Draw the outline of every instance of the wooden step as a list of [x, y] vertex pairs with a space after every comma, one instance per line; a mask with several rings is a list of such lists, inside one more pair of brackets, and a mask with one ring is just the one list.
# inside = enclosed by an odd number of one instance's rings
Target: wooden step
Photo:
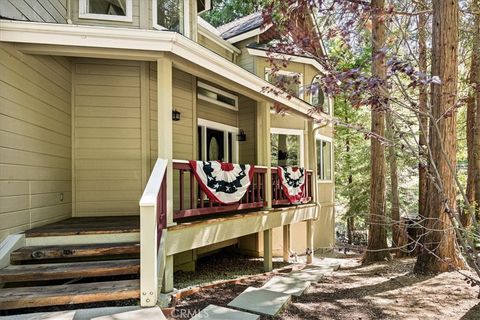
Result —
[[0, 282], [17, 282], [45, 280], [66, 279], [96, 277], [120, 275], [133, 274], [138, 274], [140, 269], [139, 259], [130, 259], [128, 260], [115, 260], [101, 261], [83, 262], [61, 263], [42, 264], [20, 265], [12, 265], [0, 270]]
[[88, 283], [48, 286], [26, 287], [7, 289], [0, 289], [0, 310], [16, 309], [23, 308], [66, 305], [84, 303], [101, 302], [123, 300], [140, 298], [139, 280], [124, 280], [119, 281]]
[[25, 231], [26, 238], [37, 237], [61, 236], [107, 234], [128, 233], [140, 232], [140, 219], [138, 215], [136, 216], [120, 216], [98, 217], [75, 217], [38, 227]]
[[111, 243], [68, 245], [48, 246], [31, 246], [21, 248], [12, 252], [10, 256], [10, 260], [11, 264], [33, 263], [38, 262], [56, 260], [72, 260], [85, 258], [106, 257], [126, 257], [139, 258], [140, 248], [139, 243], [132, 242], [130, 243]]

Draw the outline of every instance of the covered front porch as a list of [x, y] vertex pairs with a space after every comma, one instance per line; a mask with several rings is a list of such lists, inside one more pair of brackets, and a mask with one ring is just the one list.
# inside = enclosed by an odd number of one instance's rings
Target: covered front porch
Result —
[[[271, 109], [276, 98], [267, 96], [245, 79], [252, 75], [230, 76], [219, 67], [209, 69], [200, 61], [188, 60], [184, 54], [168, 52], [168, 47], [160, 47], [155, 50], [109, 47], [96, 40], [89, 45], [76, 43], [77, 37], [59, 44], [47, 44], [41, 29], [31, 38], [25, 32], [21, 43], [1, 42], [7, 86], [5, 112], [19, 124], [8, 127], [6, 148], [35, 153], [35, 158], [9, 149], [7, 165], [13, 168], [8, 174], [8, 206], [4, 207], [9, 217], [16, 210], [30, 216], [24, 220], [8, 218], [2, 236], [50, 225], [68, 219], [88, 219], [92, 225], [106, 217], [125, 222], [139, 215], [140, 231], [109, 234], [103, 230], [97, 234], [82, 234], [81, 226], [71, 232], [79, 237], [45, 236], [43, 245], [93, 244], [140, 241], [141, 304], [146, 306], [156, 304], [160, 284], [166, 293], [173, 289], [174, 255], [236, 239], [243, 249], [265, 257], [265, 270], [270, 270], [275, 228], [282, 228], [284, 255], [288, 260], [291, 224], [307, 221], [303, 237], [307, 248], [313, 248], [313, 221], [317, 216], [313, 121], [297, 110], [290, 111], [304, 126], [304, 146], [300, 149], [307, 172], [306, 195], [302, 203], [291, 205], [280, 190], [277, 167], [271, 164]], [[254, 177], [251, 185], [237, 205], [220, 205], [209, 200], [198, 186], [186, 161], [193, 160], [221, 160], [255, 165]], [[223, 158], [212, 159], [200, 145], [206, 131], [212, 123], [243, 130], [248, 139], [242, 142], [226, 131]], [[198, 90], [201, 82], [238, 97], [238, 110], [224, 110], [199, 97]], [[173, 111], [181, 112], [180, 122], [171, 120]], [[17, 205], [19, 199], [26, 200], [25, 207]], [[8, 39], [9, 32], [6, 27], [3, 40]], [[227, 142], [229, 138], [233, 141], [230, 150]], [[81, 32], [91, 32], [90, 27]]]

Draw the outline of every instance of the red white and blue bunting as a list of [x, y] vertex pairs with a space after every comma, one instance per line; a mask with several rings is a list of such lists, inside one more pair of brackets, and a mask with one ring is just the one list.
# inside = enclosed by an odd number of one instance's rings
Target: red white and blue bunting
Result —
[[222, 204], [232, 204], [240, 201], [247, 191], [252, 181], [254, 172], [254, 166], [252, 165], [234, 164], [215, 161], [189, 161], [197, 181], [201, 188], [206, 194], [210, 200]]
[[305, 195], [306, 172], [304, 168], [293, 167], [291, 166], [282, 167], [278, 166], [278, 173], [280, 181], [284, 194], [288, 199], [292, 203], [296, 203], [300, 202], [304, 199]]

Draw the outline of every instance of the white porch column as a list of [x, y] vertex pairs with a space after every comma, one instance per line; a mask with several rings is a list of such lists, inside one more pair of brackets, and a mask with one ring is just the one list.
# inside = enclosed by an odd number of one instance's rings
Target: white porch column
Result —
[[[257, 164], [271, 168], [271, 154], [270, 131], [270, 104], [265, 102], [257, 102]], [[272, 248], [273, 248], [272, 241], [273, 229], [268, 229], [263, 232], [263, 245], [264, 267], [264, 271], [271, 271], [273, 268], [273, 264], [272, 259], [273, 255]], [[268, 209], [272, 208], [272, 185], [271, 181], [272, 179], [271, 170], [267, 170], [265, 190], [266, 207]]]
[[157, 59], [157, 113], [158, 135], [158, 158], [164, 159], [168, 160], [167, 171], [167, 225], [173, 225], [173, 166], [172, 162], [173, 158], [173, 128], [172, 124], [173, 96], [172, 61], [168, 58]]
[[[173, 94], [172, 61], [167, 57], [163, 57], [157, 60], [157, 112], [158, 134], [158, 158], [164, 159], [168, 160], [166, 175], [167, 193], [167, 226], [173, 225], [173, 146], [173, 135], [172, 116]], [[164, 276], [162, 284], [162, 292], [169, 292], [173, 291], [173, 256], [166, 256]]]
[[[257, 105], [257, 164], [271, 168], [271, 154], [270, 131], [271, 123], [270, 114], [270, 104], [263, 102], [258, 102]], [[271, 171], [268, 169], [266, 177], [266, 196], [267, 208], [272, 208], [272, 196], [271, 175]]]

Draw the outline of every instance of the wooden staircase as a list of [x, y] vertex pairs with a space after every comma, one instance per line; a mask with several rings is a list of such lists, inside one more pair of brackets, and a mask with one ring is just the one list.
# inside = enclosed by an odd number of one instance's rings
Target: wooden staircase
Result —
[[[140, 265], [139, 259], [140, 247], [139, 242], [94, 243], [54, 245], [28, 245], [32, 237], [39, 242], [43, 242], [42, 237], [60, 236], [61, 232], [51, 233], [43, 233], [39, 230], [32, 229], [33, 233], [26, 231], [27, 245], [11, 253], [10, 258], [10, 266], [0, 269], [0, 282], [5, 284], [0, 291], [0, 315], [2, 310], [22, 309], [26, 308], [56, 306], [57, 310], [65, 305], [114, 301], [133, 299], [139, 299], [140, 295], [139, 281]], [[69, 233], [63, 235], [63, 242], [79, 242], [77, 238], [82, 232], [71, 233], [71, 228], [63, 228]], [[122, 231], [118, 235], [121, 240], [121, 233], [139, 231], [134, 227], [130, 229], [121, 227]], [[95, 229], [98, 234], [103, 234], [97, 223], [87, 232], [91, 234], [91, 229]], [[109, 234], [115, 233], [115, 228], [107, 227]], [[83, 225], [84, 231], [89, 228]]]

